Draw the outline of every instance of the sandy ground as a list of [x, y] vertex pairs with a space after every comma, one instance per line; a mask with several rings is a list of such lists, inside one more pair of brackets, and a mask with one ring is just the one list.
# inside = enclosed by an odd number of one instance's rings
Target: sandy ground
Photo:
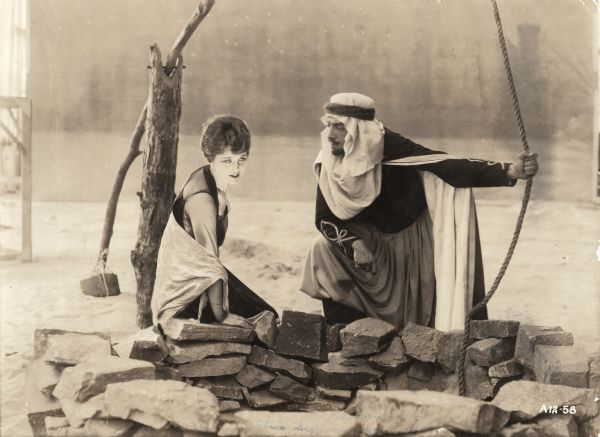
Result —
[[[31, 435], [25, 418], [23, 391], [25, 365], [32, 354], [33, 332], [35, 328], [49, 327], [93, 331], [109, 331], [116, 337], [135, 330], [135, 282], [128, 254], [135, 244], [139, 210], [136, 202], [120, 203], [108, 266], [118, 274], [122, 292], [120, 296], [108, 298], [94, 298], [81, 295], [78, 281], [89, 275], [94, 264], [104, 216], [104, 203], [36, 202], [34, 206], [33, 230], [34, 262], [29, 264], [12, 261], [0, 262], [1, 436]], [[490, 317], [516, 319], [526, 323], [558, 325], [574, 333], [576, 344], [591, 352], [600, 350], [600, 261], [596, 254], [600, 239], [600, 209], [589, 205], [552, 201], [536, 201], [531, 204], [515, 255], [500, 288], [489, 305]], [[252, 201], [233, 198], [229, 233], [221, 255], [225, 264], [250, 286], [278, 309], [291, 308], [308, 311], [320, 311], [319, 303], [296, 291], [307, 248], [316, 232], [312, 223], [313, 202], [286, 202]], [[503, 258], [511, 237], [519, 206], [518, 202], [481, 200], [478, 204], [486, 277], [486, 283], [490, 284]], [[0, 246], [19, 248], [19, 197], [4, 194], [0, 199]]]

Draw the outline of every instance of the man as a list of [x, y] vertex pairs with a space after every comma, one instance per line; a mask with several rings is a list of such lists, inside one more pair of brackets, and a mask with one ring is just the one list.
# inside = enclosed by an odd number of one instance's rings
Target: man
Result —
[[[321, 149], [313, 166], [318, 182], [316, 205], [316, 225], [321, 234], [313, 243], [303, 273], [301, 291], [321, 300], [328, 323], [347, 322], [366, 316], [377, 317], [402, 328], [409, 322], [444, 330], [462, 328], [466, 311], [485, 296], [483, 273], [475, 210], [470, 187], [513, 186], [518, 179], [526, 179], [536, 175], [538, 166], [536, 154], [521, 154], [514, 164], [455, 158], [443, 152], [430, 150], [386, 128], [375, 117], [374, 102], [370, 97], [355, 93], [341, 93], [331, 97], [322, 120], [326, 127], [321, 134]], [[477, 314], [477, 318], [488, 318], [485, 310]]]

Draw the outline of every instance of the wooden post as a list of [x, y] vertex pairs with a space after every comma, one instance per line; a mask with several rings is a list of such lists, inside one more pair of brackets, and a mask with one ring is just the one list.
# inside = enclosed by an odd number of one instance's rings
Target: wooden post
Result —
[[141, 200], [141, 213], [138, 231], [138, 240], [131, 256], [137, 283], [137, 324], [139, 328], [146, 328], [152, 324], [152, 317], [150, 305], [155, 277], [158, 251], [164, 228], [171, 212], [174, 193], [177, 155], [179, 124], [181, 109], [182, 58], [180, 57], [171, 76], [167, 76], [163, 68], [160, 51], [157, 45], [153, 45], [150, 50], [151, 65], [150, 76], [150, 86], [146, 119], [147, 146], [144, 155]]
[[21, 109], [23, 124], [23, 147], [21, 151], [22, 161], [22, 168], [21, 172], [22, 178], [22, 260], [28, 262], [32, 262], [32, 104], [29, 98], [21, 104]]

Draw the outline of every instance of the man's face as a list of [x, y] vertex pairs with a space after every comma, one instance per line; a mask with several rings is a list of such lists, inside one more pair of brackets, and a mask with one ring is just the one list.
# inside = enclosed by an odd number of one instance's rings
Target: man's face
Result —
[[323, 122], [326, 127], [326, 135], [331, 147], [331, 153], [335, 156], [344, 156], [344, 152], [343, 148], [347, 131], [343, 123], [340, 122], [334, 118], [325, 116], [323, 118]]

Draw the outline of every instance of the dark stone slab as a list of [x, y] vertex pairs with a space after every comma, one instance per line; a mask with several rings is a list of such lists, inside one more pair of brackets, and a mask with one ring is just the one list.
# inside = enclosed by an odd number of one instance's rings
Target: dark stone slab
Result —
[[326, 348], [328, 353], [340, 351], [342, 347], [342, 344], [340, 336], [340, 331], [347, 325], [340, 323], [332, 325], [326, 325]]
[[310, 380], [311, 374], [311, 368], [306, 364], [301, 361], [289, 358], [283, 357], [271, 351], [255, 345], [253, 348], [251, 353], [248, 357], [248, 363], [267, 368], [274, 371], [283, 373], [294, 378], [300, 382], [306, 384]]
[[408, 375], [410, 378], [417, 379], [421, 381], [429, 381], [432, 377], [437, 367], [432, 363], [423, 362], [419, 361], [413, 361], [410, 365], [408, 371]]
[[488, 372], [488, 376], [495, 378], [506, 378], [517, 377], [523, 375], [523, 367], [519, 364], [514, 361], [514, 359], [510, 359], [499, 363], [489, 367]]
[[241, 385], [232, 377], [226, 377], [220, 377], [202, 378], [194, 380], [194, 386], [206, 388], [214, 394], [218, 398], [222, 399], [243, 400], [244, 398]]
[[223, 341], [249, 343], [253, 341], [255, 337], [255, 333], [252, 329], [248, 328], [215, 323], [211, 324], [200, 323], [198, 320], [190, 319], [183, 319], [171, 318], [164, 329], [165, 334], [170, 338], [177, 341], [187, 341], [191, 340], [202, 341]]
[[479, 340], [470, 345], [467, 349], [467, 355], [472, 361], [481, 366], [486, 366], [488, 367], [513, 358], [514, 354], [515, 343], [514, 339], [508, 338], [505, 339], [489, 338], [487, 339]]
[[[331, 361], [327, 363], [313, 364], [313, 379], [315, 384], [323, 387], [335, 389], [350, 389], [360, 387], [380, 379], [383, 373], [374, 369], [367, 365], [349, 366], [345, 366], [335, 361]], [[330, 354], [330, 357], [335, 356], [335, 354]]]
[[553, 327], [530, 325], [520, 325], [517, 335], [514, 358], [516, 362], [532, 370], [534, 365], [534, 354], [536, 345], [571, 346], [574, 344], [572, 333], [564, 331], [560, 326]]
[[325, 318], [320, 315], [294, 311], [284, 310], [282, 317], [282, 321], [275, 345], [274, 349], [276, 353], [283, 355], [302, 358], [319, 361], [326, 361], [327, 357], [327, 353], [325, 341]]
[[373, 354], [379, 353], [385, 350], [397, 333], [396, 328], [388, 322], [373, 318], [364, 318], [352, 322], [340, 331], [341, 342], [343, 346], [341, 354], [345, 357], [349, 357]]
[[192, 378], [196, 378], [217, 376], [232, 375], [236, 374], [242, 370], [246, 364], [246, 356], [228, 356], [226, 357], [206, 358], [202, 360], [183, 364], [178, 367], [179, 374], [183, 377]]
[[272, 349], [275, 345], [278, 334], [277, 320], [275, 316], [271, 311], [266, 310], [247, 320], [252, 324], [257, 340], [263, 345]]
[[278, 374], [273, 382], [269, 385], [269, 391], [280, 397], [296, 403], [304, 403], [309, 397], [313, 391], [311, 388], [301, 384], [286, 376]]
[[208, 357], [216, 357], [225, 355], [238, 354], [246, 355], [250, 353], [252, 348], [251, 344], [230, 342], [178, 342], [168, 338], [166, 345], [168, 349], [169, 361], [176, 364], [180, 364], [203, 360]]
[[395, 371], [399, 371], [405, 368], [408, 364], [409, 360], [401, 337], [393, 337], [393, 339], [388, 348], [383, 352], [369, 357], [367, 361], [369, 365], [378, 370], [386, 372]]
[[402, 337], [407, 355], [425, 362], [435, 362], [437, 358], [437, 345], [441, 333], [435, 329], [414, 324], [415, 323], [409, 322], [403, 330]]
[[471, 362], [467, 359], [465, 363], [466, 395], [472, 398], [482, 400], [488, 400], [492, 398], [494, 394], [495, 383], [492, 380], [488, 375], [488, 370], [485, 368]]
[[475, 339], [498, 338], [503, 338], [516, 337], [519, 328], [520, 322], [507, 320], [472, 320], [470, 327], [470, 338]]
[[453, 330], [446, 332], [440, 332], [438, 338], [436, 346], [436, 359], [446, 372], [454, 372], [461, 353], [464, 340], [464, 330]]
[[242, 385], [250, 389], [253, 389], [265, 385], [269, 383], [275, 379], [275, 374], [260, 368], [251, 364], [248, 364], [235, 376], [236, 380]]
[[265, 389], [261, 389], [256, 391], [249, 391], [246, 387], [242, 389], [248, 405], [252, 408], [269, 408], [285, 404], [289, 402], [289, 401], [278, 396]]
[[154, 331], [152, 327], [137, 331], [133, 334], [123, 338], [117, 339], [113, 347], [116, 352], [120, 357], [125, 358], [137, 359], [147, 361], [154, 363], [160, 363], [166, 358], [168, 351], [164, 340], [160, 334]]

